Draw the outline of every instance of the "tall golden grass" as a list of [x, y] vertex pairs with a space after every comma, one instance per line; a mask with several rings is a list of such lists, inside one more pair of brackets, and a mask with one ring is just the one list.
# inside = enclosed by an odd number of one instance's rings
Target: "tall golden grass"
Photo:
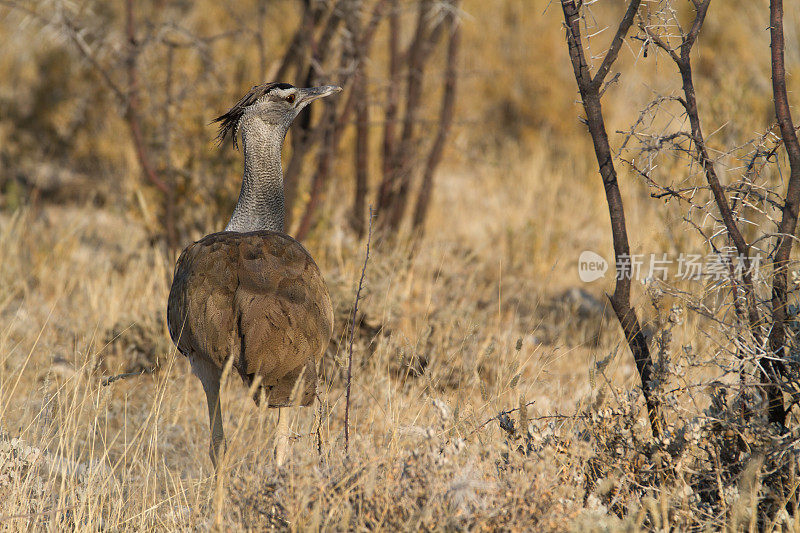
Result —
[[[326, 356], [318, 406], [289, 412], [293, 438], [287, 465], [279, 470], [273, 461], [275, 413], [255, 407], [236, 377], [228, 375], [222, 397], [229, 452], [217, 478], [208, 459], [207, 413], [201, 386], [170, 342], [163, 320], [174, 260], [150, 239], [159, 226], [157, 202], [143, 186], [120, 117], [87, 108], [82, 130], [69, 131], [82, 97], [105, 98], [59, 64], [81, 65], [61, 39], [28, 23], [16, 11], [0, 7], [0, 27], [5, 53], [0, 56], [0, 108], [40, 122], [25, 125], [0, 118], [0, 173], [69, 163], [80, 177], [76, 198], [34, 202], [3, 188], [0, 198], [0, 526], [8, 530], [352, 530], [379, 529], [636, 530], [677, 524], [736, 529], [755, 526], [757, 492], [752, 471], [727, 498], [720, 516], [693, 516], [689, 493], [676, 488], [642, 498], [626, 484], [624, 468], [600, 470], [596, 442], [610, 443], [615, 427], [604, 409], [623, 402], [636, 383], [635, 369], [615, 324], [602, 310], [612, 279], [585, 285], [578, 278], [575, 261], [582, 250], [611, 251], [607, 211], [577, 106], [557, 5], [527, 0], [465, 1], [463, 75], [455, 130], [437, 184], [426, 232], [413, 254], [403, 236], [394, 243], [373, 242], [354, 357], [350, 456], [344, 454], [343, 429], [346, 320], [360, 272], [364, 244], [346, 229], [347, 205], [330, 201], [323, 207], [323, 220], [306, 244], [327, 278], [336, 307], [337, 336]], [[764, 1], [714, 5], [699, 50], [697, 84], [712, 145], [764, 128], [771, 120]], [[623, 172], [623, 187], [633, 249], [648, 252], [700, 251], [703, 242], [684, 230], [678, 209], [650, 199], [645, 186]], [[177, 115], [194, 140], [177, 146], [175, 164], [195, 168], [197, 158], [220, 158], [207, 166], [233, 195], [239, 170], [235, 155], [205, 155], [212, 132], [205, 124], [241, 87], [207, 84], [200, 103], [182, 102]], [[641, 58], [633, 46], [623, 54], [623, 77], [604, 99], [610, 131], [627, 128], [653, 91], [678, 87], [670, 70], [653, 57]], [[184, 23], [213, 34], [231, 15], [213, 2], [198, 2], [182, 13]], [[676, 346], [691, 344], [696, 352], [713, 352], [715, 341], [698, 317], [689, 317], [673, 330]], [[189, 202], [190, 238], [219, 229], [228, 197], [217, 208]], [[254, 80], [253, 49], [231, 50], [231, 64], [220, 67], [224, 77], [237, 69], [246, 87]], [[44, 130], [51, 140], [72, 139], [59, 159], [41, 160], [49, 151], [28, 146]], [[346, 163], [340, 163], [328, 197], [346, 197], [352, 187]], [[593, 7], [600, 27], [616, 20], [621, 2], [600, 2]], [[650, 322], [658, 317], [639, 284], [633, 301]], [[153, 368], [153, 373], [103, 386], [104, 376]], [[517, 424], [517, 433], [501, 430], [496, 415], [532, 403], [508, 415]], [[787, 56], [791, 72], [800, 67], [797, 46]], [[255, 7], [246, 1], [231, 9], [245, 17]], [[100, 16], [115, 20], [115, 8], [96, 5]], [[191, 80], [201, 76], [197, 62], [185, 62]], [[611, 355], [604, 376], [597, 376], [595, 363]], [[787, 30], [799, 27], [796, 13], [787, 12]], [[796, 531], [800, 523], [786, 516], [781, 527]], [[275, 3], [296, 18], [293, 2]], [[576, 287], [588, 291], [576, 301], [568, 296]], [[276, 46], [287, 36], [280, 30], [270, 37]], [[592, 411], [593, 423], [571, 415]], [[535, 452], [519, 454], [522, 444]]]

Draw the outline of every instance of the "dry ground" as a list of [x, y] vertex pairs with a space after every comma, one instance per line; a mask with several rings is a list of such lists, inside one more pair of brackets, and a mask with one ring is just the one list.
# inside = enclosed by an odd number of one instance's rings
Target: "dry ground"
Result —
[[[154, 216], [145, 202], [126, 214], [92, 207], [34, 206], [0, 217], [0, 526], [10, 529], [143, 530], [353, 530], [376, 529], [633, 530], [679, 524], [712, 527], [754, 527], [756, 496], [746, 467], [732, 484], [716, 487], [714, 470], [696, 471], [709, 459], [702, 454], [704, 433], [720, 417], [709, 411], [705, 393], [687, 398], [701, 404], [669, 405], [680, 421], [673, 436], [696, 446], [674, 457], [667, 491], [640, 486], [665, 473], [654, 459], [671, 445], [670, 441], [651, 442], [636, 390], [636, 371], [614, 322], [605, 311], [603, 292], [613, 287], [610, 278], [584, 285], [578, 278], [576, 260], [581, 250], [609, 250], [602, 191], [574, 178], [592, 171], [537, 155], [443, 172], [427, 234], [412, 255], [407, 243], [373, 240], [354, 348], [349, 455], [344, 442], [346, 335], [365, 245], [340, 229], [347, 214], [334, 208], [306, 244], [325, 273], [336, 308], [336, 334], [323, 361], [319, 403], [313, 408], [284, 410], [294, 434], [288, 464], [278, 469], [273, 460], [277, 411], [256, 408], [238, 378], [227, 379], [222, 398], [229, 450], [221, 475], [216, 479], [208, 456], [207, 411], [201, 385], [171, 344], [163, 320], [173, 260], [150, 243], [144, 222]], [[645, 250], [673, 250], [675, 236], [661, 231], [662, 220], [637, 186], [627, 188], [633, 247]], [[673, 325], [675, 363], [689, 347], [706, 378], [719, 370], [703, 370], [703, 358], [715, 355], [714, 334], [694, 316]], [[649, 331], [657, 332], [668, 302], [653, 306], [639, 283], [635, 300]], [[103, 386], [103, 377], [142, 370], [152, 373]], [[763, 459], [756, 453], [740, 464], [759, 472]], [[722, 502], [711, 508], [702, 501], [703, 490]], [[676, 385], [701, 381], [687, 376]]]
[[[91, 208], [50, 207], [20, 211], [0, 221], [0, 352], [3, 364], [0, 385], [2, 525], [15, 530], [28, 524], [56, 529], [259, 529], [268, 525], [297, 530], [324, 528], [434, 529], [469, 526], [557, 529], [593, 510], [584, 503], [581, 474], [566, 465], [531, 457], [518, 464], [508, 460], [509, 445], [496, 421], [481, 425], [501, 411], [532, 401], [528, 417], [570, 413], [592, 393], [588, 373], [593, 357], [613, 349], [618, 341], [614, 327], [603, 327], [601, 286], [581, 286], [575, 271], [576, 250], [605, 247], [603, 203], [591, 189], [569, 200], [561, 193], [571, 169], [551, 169], [543, 158], [534, 157], [492, 176], [501, 169], [451, 170], [443, 179], [428, 234], [411, 260], [405, 246], [386, 246], [376, 238], [369, 264], [354, 357], [350, 455], [346, 456], [343, 439], [345, 332], [364, 249], [333, 224], [307, 243], [327, 277], [337, 309], [337, 333], [323, 367], [325, 378], [317, 408], [287, 411], [295, 437], [287, 467], [277, 470], [271, 458], [277, 412], [255, 408], [238, 379], [228, 379], [223, 398], [229, 453], [224, 473], [216, 482], [208, 456], [207, 414], [202, 390], [183, 357], [175, 353], [163, 324], [172, 260], [150, 245], [138, 222], [120, 214]], [[154, 374], [101, 386], [103, 376], [153, 368]], [[621, 357], [613, 372], [621, 387], [630, 382], [633, 366]], [[556, 213], [573, 208], [573, 227], [564, 227]], [[564, 297], [570, 288], [586, 288], [592, 296]]]

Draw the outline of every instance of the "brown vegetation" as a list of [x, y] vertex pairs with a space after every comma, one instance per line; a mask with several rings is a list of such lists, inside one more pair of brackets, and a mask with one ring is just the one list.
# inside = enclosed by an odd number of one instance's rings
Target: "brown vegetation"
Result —
[[[560, 6], [543, 1], [411, 0], [129, 2], [125, 3], [0, 0], [0, 352], [0, 526], [12, 529], [385, 529], [633, 530], [640, 529], [799, 529], [797, 507], [797, 247], [772, 255], [793, 214], [786, 190], [797, 170], [780, 109], [793, 111], [800, 90], [796, 8], [783, 12], [784, 66], [771, 55], [769, 2], [712, 2], [684, 59], [677, 24], [690, 29], [703, 2], [642, 2], [625, 33], [614, 41], [628, 2], [575, 3], [585, 62], [601, 83], [592, 88], [602, 112], [631, 254], [707, 255], [743, 244], [762, 265], [749, 281], [739, 272], [699, 281], [632, 280], [623, 299], [611, 273], [619, 235], [610, 231], [607, 198], [580, 105]], [[214, 146], [212, 121], [248, 87], [275, 77], [303, 85], [328, 81], [346, 85], [342, 99], [297, 122], [284, 158], [293, 234], [301, 230], [332, 292], [336, 331], [323, 363], [319, 402], [291, 419], [292, 445], [285, 469], [268, 460], [275, 444], [275, 415], [256, 406], [233, 378], [223, 389], [230, 461], [216, 480], [209, 459], [203, 390], [170, 343], [163, 318], [176, 249], [222, 226], [235, 202], [241, 171], [240, 155]], [[652, 374], [641, 376], [606, 293], [634, 309]], [[582, 250], [595, 250], [612, 264], [604, 279], [584, 284], [575, 266]], [[378, 210], [357, 314], [352, 306], [363, 270], [369, 203]], [[660, 435], [653, 437], [640, 378], [664, 416]], [[785, 405], [785, 425], [770, 425], [769, 407], [777, 389]], [[786, 352], [784, 370], [763, 364], [778, 350]], [[106, 377], [127, 372], [145, 375], [102, 386]], [[349, 424], [345, 424], [345, 401], [350, 371]], [[613, 41], [616, 61], [602, 60]]]

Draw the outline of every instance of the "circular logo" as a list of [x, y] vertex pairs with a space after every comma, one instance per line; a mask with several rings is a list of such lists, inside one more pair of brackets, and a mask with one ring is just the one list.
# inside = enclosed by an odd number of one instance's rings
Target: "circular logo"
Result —
[[608, 268], [608, 264], [604, 258], [595, 252], [586, 250], [581, 253], [578, 260], [578, 273], [582, 282], [591, 282], [603, 277]]

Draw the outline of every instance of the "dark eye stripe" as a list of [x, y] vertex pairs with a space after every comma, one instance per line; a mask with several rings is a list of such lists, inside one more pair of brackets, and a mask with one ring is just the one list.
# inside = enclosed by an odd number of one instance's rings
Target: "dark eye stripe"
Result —
[[279, 89], [284, 90], [293, 88], [292, 84], [284, 83], [268, 83], [255, 86], [246, 94], [228, 111], [224, 114], [216, 118], [213, 122], [220, 123], [217, 139], [221, 144], [227, 137], [231, 137], [234, 148], [238, 148], [236, 133], [239, 121], [247, 108], [268, 95], [274, 89]]

